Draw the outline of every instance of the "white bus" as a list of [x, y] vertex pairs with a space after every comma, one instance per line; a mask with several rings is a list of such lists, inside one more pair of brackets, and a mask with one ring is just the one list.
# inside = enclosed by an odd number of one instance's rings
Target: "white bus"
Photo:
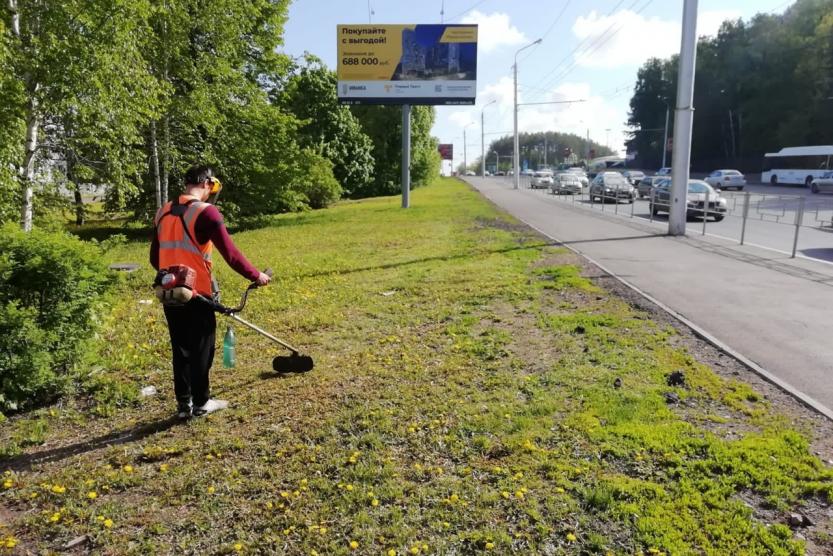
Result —
[[803, 184], [810, 188], [813, 179], [821, 176], [826, 172], [833, 169], [833, 146], [807, 146], [784, 148], [776, 153], [767, 153], [764, 157], [764, 165], [761, 179], [762, 183], [769, 183], [773, 185], [782, 184]]

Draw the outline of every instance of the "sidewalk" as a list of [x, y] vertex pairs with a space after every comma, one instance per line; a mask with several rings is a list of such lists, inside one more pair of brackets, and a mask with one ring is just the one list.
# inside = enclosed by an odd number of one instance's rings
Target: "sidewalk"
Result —
[[717, 340], [770, 373], [777, 379], [827, 408], [833, 408], [833, 266], [804, 259], [792, 259], [776, 252], [728, 243], [718, 239], [695, 235], [692, 227], [689, 237], [678, 238], [661, 235], [662, 229], [652, 225], [601, 214], [547, 198], [525, 189], [516, 190], [497, 180], [468, 177], [467, 181], [498, 206], [543, 233], [579, 252], [682, 316]]

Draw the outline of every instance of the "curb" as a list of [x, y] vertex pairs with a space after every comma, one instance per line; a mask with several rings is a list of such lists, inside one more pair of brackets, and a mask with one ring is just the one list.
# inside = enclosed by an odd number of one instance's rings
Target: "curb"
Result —
[[833, 422], [833, 410], [811, 397], [793, 387], [744, 355], [722, 342], [706, 330], [636, 286], [607, 268], [589, 256], [572, 246], [528, 223], [523, 222], [540, 234], [549, 238], [595, 265], [605, 273], [681, 322], [693, 332], [696, 336], [710, 344], [721, 352], [734, 359], [769, 382], [795, 398], [809, 408]]

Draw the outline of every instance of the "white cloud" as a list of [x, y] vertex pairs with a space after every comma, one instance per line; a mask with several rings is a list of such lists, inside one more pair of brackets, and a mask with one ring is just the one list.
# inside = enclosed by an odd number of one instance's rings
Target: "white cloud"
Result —
[[699, 36], [709, 35], [710, 36], [715, 36], [724, 22], [728, 20], [736, 20], [742, 17], [743, 13], [739, 10], [713, 10], [699, 13], [697, 31]]
[[[628, 66], [640, 66], [650, 57], [666, 58], [679, 52], [681, 36], [681, 22], [677, 20], [664, 20], [658, 17], [647, 17], [630, 10], [623, 10], [607, 17], [593, 10], [586, 16], [580, 16], [573, 25], [573, 32], [578, 39], [584, 41], [580, 50], [576, 54], [576, 62], [581, 66], [597, 68], [610, 68]], [[737, 19], [743, 14], [738, 10], [714, 10], [701, 12], [698, 17], [698, 36], [715, 35], [724, 21]]]
[[475, 10], [463, 18], [462, 23], [473, 24], [478, 24], [478, 49], [484, 53], [488, 53], [502, 46], [518, 45], [529, 41], [524, 34], [511, 24], [509, 15], [501, 12], [496, 12], [488, 15]]

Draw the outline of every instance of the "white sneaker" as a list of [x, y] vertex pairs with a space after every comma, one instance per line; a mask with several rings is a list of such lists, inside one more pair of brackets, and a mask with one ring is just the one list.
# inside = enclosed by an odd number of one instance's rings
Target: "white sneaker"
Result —
[[204, 405], [195, 407], [193, 408], [192, 413], [195, 416], [200, 416], [222, 410], [228, 408], [228, 401], [216, 399], [209, 399]]

